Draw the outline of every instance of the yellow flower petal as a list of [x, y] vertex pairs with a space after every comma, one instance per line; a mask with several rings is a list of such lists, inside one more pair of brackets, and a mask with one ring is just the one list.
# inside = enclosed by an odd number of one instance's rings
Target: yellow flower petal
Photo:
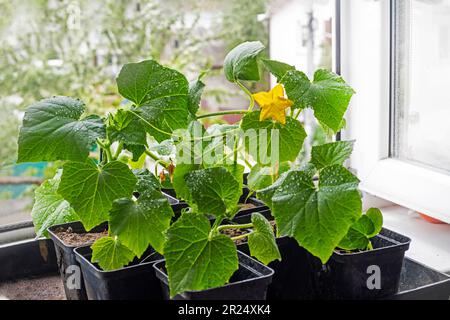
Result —
[[284, 97], [284, 89], [282, 85], [281, 84], [277, 84], [271, 91], [272, 99], [274, 100], [279, 97]]
[[270, 92], [260, 92], [252, 95], [255, 100], [258, 104], [260, 106], [270, 104], [272, 101], [272, 96]]

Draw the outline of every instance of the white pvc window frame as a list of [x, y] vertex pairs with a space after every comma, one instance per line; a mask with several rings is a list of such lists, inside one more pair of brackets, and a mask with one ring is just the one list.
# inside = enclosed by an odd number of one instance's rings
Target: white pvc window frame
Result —
[[391, 85], [393, 65], [393, 40], [396, 35], [393, 20], [394, 0], [341, 0], [341, 74], [357, 91], [353, 99], [347, 117], [347, 129], [342, 132], [342, 139], [356, 139], [355, 148], [349, 163], [361, 180], [361, 189], [368, 193], [443, 221], [450, 223], [450, 176], [422, 166], [390, 157], [390, 132], [392, 97]]

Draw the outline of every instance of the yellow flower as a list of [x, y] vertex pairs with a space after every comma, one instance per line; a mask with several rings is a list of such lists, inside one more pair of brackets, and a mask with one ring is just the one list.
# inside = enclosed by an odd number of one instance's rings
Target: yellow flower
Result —
[[286, 121], [285, 109], [291, 107], [293, 104], [293, 102], [285, 97], [284, 93], [284, 89], [281, 84], [277, 84], [271, 91], [267, 92], [261, 92], [254, 94], [253, 93], [253, 97], [260, 107], [261, 111], [260, 116], [260, 121], [270, 118], [285, 125]]

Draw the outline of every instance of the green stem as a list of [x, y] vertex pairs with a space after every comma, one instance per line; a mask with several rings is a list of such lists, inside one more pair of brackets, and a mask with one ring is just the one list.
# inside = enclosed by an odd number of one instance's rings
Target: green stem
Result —
[[246, 110], [228, 110], [230, 111], [225, 111], [210, 113], [202, 115], [197, 116], [197, 119], [199, 119], [211, 117], [226, 115], [235, 114], [246, 114], [250, 111]]
[[249, 223], [247, 224], [240, 224], [226, 225], [222, 225], [217, 228], [218, 231], [226, 229], [246, 229], [251, 228], [253, 227], [253, 223]]
[[367, 245], [368, 250], [373, 250], [373, 246], [370, 240], [369, 239], [368, 247]]
[[105, 151], [106, 155], [106, 162], [109, 162], [113, 160], [112, 154], [110, 148], [110, 142], [104, 143], [99, 139], [97, 137], [97, 144]]
[[247, 234], [244, 234], [237, 236], [231, 238], [232, 241], [236, 241], [238, 240], [247, 238], [250, 233], [245, 233]]
[[147, 149], [144, 152], [151, 158], [156, 161], [165, 168], [167, 168], [169, 164], [169, 163], [161, 159], [156, 155]]
[[236, 80], [236, 84], [246, 93], [249, 98], [250, 102], [248, 110], [250, 113], [253, 109], [255, 104], [255, 101], [252, 94], [240, 81]]
[[120, 141], [116, 151], [114, 155], [114, 159], [117, 159], [122, 151], [123, 150], [124, 142], [122, 141]]
[[303, 109], [299, 109], [295, 115], [294, 119], [297, 119], [299, 116], [302, 110]]

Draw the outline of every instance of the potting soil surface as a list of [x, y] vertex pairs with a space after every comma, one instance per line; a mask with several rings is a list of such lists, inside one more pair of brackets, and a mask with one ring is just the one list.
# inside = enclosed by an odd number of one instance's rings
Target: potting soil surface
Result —
[[22, 279], [10, 282], [0, 283], [0, 300], [64, 300], [66, 299], [62, 281], [59, 275], [51, 275], [38, 278], [26, 279]]

